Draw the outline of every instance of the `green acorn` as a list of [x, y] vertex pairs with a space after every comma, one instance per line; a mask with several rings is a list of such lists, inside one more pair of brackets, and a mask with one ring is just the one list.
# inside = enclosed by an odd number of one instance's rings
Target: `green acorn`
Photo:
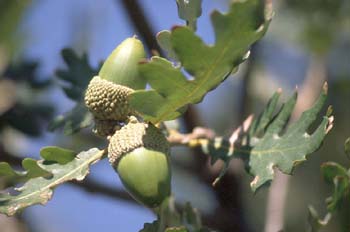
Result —
[[[141, 41], [133, 37], [125, 40], [114, 50], [104, 63], [99, 73], [99, 75], [92, 78], [85, 93], [85, 103], [87, 107], [94, 116], [95, 120], [95, 127], [94, 132], [99, 135], [102, 136], [112, 135], [114, 132], [113, 125], [117, 125], [117, 121], [126, 121], [129, 116], [138, 114], [128, 105], [128, 96], [136, 89], [145, 89], [146, 81], [139, 77], [137, 64], [145, 57], [144, 48]], [[112, 128], [107, 128], [110, 124]]]
[[170, 148], [167, 140], [158, 128], [151, 124], [139, 122], [135, 118], [119, 130], [111, 137], [108, 149], [108, 156], [110, 162], [118, 174], [125, 187], [132, 196], [139, 202], [150, 208], [154, 208], [160, 205], [171, 193], [171, 173], [169, 161], [169, 156]]
[[139, 77], [138, 68], [138, 63], [146, 57], [145, 51], [142, 42], [135, 37], [130, 37], [132, 38], [125, 39], [109, 56], [104, 63], [98, 75], [103, 79], [110, 81], [116, 84], [126, 86], [135, 90], [140, 89], [144, 89], [146, 85], [146, 80]]

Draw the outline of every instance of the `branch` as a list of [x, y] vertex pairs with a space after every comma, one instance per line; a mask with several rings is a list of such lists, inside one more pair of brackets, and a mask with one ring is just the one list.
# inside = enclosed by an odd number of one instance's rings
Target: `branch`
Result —
[[136, 203], [136, 201], [132, 199], [132, 198], [126, 191], [119, 189], [110, 187], [100, 183], [90, 178], [87, 178], [81, 182], [77, 181], [67, 182], [67, 183], [80, 188], [90, 193], [101, 194], [105, 196], [120, 200], [124, 200], [130, 202]]
[[171, 145], [181, 145], [193, 147], [198, 144], [194, 141], [201, 139], [205, 139], [209, 140], [214, 138], [216, 133], [212, 130], [208, 128], [201, 127], [197, 127], [193, 129], [191, 133], [183, 134], [182, 134], [175, 130], [170, 130], [169, 133], [168, 140]]
[[[121, 0], [121, 2], [123, 6], [129, 17], [129, 18], [133, 25], [139, 33], [149, 50], [157, 53], [163, 56], [163, 55], [162, 51], [157, 42], [155, 38], [155, 34], [153, 30], [150, 25], [151, 25], [147, 18], [146, 17], [140, 4], [138, 0], [132, 0], [134, 1], [126, 0]], [[116, 0], [116, 4], [120, 2]]]
[[[175, 130], [170, 130], [167, 138], [170, 144], [174, 146], [178, 145], [187, 146], [193, 148], [200, 146], [205, 143], [207, 143], [211, 140], [215, 138], [215, 132], [209, 128], [199, 127], [195, 127], [191, 133], [183, 134]], [[244, 121], [231, 135], [229, 138], [230, 150], [234, 150], [236, 146], [240, 146], [240, 145], [244, 136], [245, 136], [249, 129], [253, 120], [253, 115], [249, 115]]]

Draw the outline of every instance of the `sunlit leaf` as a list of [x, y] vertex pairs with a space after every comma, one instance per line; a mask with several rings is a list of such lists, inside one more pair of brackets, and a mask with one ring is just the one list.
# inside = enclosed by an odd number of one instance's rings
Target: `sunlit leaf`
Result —
[[196, 24], [197, 18], [201, 16], [202, 11], [201, 4], [202, 4], [202, 0], [176, 0], [177, 5], [178, 9], [178, 13], [179, 17], [180, 18], [186, 21], [187, 25], [194, 30], [196, 30]]
[[[16, 193], [14, 194], [12, 190], [8, 193], [4, 193], [0, 194], [0, 212], [9, 216], [13, 215], [20, 210], [29, 206], [36, 204], [46, 204], [51, 198], [55, 187], [67, 181], [75, 180], [82, 181], [89, 172], [90, 165], [101, 159], [105, 152], [94, 148], [87, 151], [81, 152], [75, 156], [76, 157], [67, 163], [68, 157], [66, 149], [61, 150], [58, 147], [54, 148], [46, 148], [41, 151], [45, 157], [50, 157], [50, 160], [41, 160], [36, 162], [40, 168], [40, 169], [51, 174], [51, 177], [37, 177], [29, 178], [27, 182], [21, 187], [15, 189]], [[59, 155], [65, 154], [66, 157], [63, 165], [57, 162], [52, 159], [54, 150]], [[9, 169], [5, 173], [10, 174]], [[61, 161], [63, 159], [55, 159]]]
[[41, 149], [40, 154], [42, 158], [46, 161], [56, 162], [63, 165], [71, 161], [75, 158], [77, 154], [74, 151], [58, 147], [54, 146], [49, 146]]
[[296, 165], [306, 160], [306, 156], [312, 153], [318, 149], [326, 135], [332, 127], [333, 116], [328, 115], [323, 117], [322, 121], [314, 132], [310, 134], [307, 132], [316, 119], [323, 106], [327, 96], [327, 85], [325, 84], [322, 92], [318, 99], [312, 108], [304, 112], [300, 118], [286, 129], [285, 128], [291, 115], [297, 99], [296, 92], [281, 108], [276, 115], [275, 112], [278, 99], [281, 92], [279, 91], [272, 97], [262, 114], [253, 121], [245, 124], [232, 134], [231, 139], [217, 138], [211, 141], [203, 140], [201, 143], [203, 151], [212, 157], [213, 162], [221, 158], [226, 164], [216, 182], [223, 176], [227, 169], [232, 158], [240, 158], [245, 161], [248, 172], [254, 176], [254, 180], [251, 183], [252, 190], [255, 191], [264, 184], [270, 182], [274, 177], [275, 167], [287, 174], [291, 174]]
[[[140, 65], [139, 69], [141, 74], [148, 82], [152, 88], [151, 90], [145, 90], [135, 91], [130, 98], [130, 104], [148, 120], [154, 123], [174, 119], [183, 113], [186, 105], [200, 102], [207, 93], [215, 88], [230, 75], [233, 69], [234, 69], [247, 58], [247, 54], [251, 45], [262, 37], [267, 29], [271, 14], [270, 9], [265, 7], [263, 1], [253, 0], [235, 1], [227, 14], [223, 14], [216, 11], [211, 16], [216, 38], [215, 44], [211, 46], [206, 44], [189, 27], [177, 27], [173, 28], [170, 34], [170, 39], [172, 48], [183, 67], [175, 67], [172, 63], [165, 59], [156, 56], [151, 58], [151, 60]], [[193, 79], [189, 81], [183, 71], [187, 72]]]
[[159, 45], [167, 54], [168, 57], [176, 61], [178, 60], [176, 56], [176, 54], [172, 47], [171, 40], [171, 32], [167, 30], [162, 30], [164, 31], [160, 31], [157, 35], [156, 38]]
[[339, 164], [332, 162], [326, 162], [321, 165], [321, 169], [324, 177], [326, 181], [334, 186], [334, 190], [332, 196], [327, 199], [327, 207], [330, 212], [334, 211], [335, 210], [341, 206], [342, 201], [344, 197], [348, 195], [350, 190], [350, 175], [349, 171]]
[[0, 177], [3, 182], [5, 186], [11, 185], [29, 180], [29, 179], [39, 177], [50, 177], [51, 173], [45, 170], [40, 167], [37, 160], [34, 160], [30, 158], [26, 158], [22, 161], [22, 165], [23, 171], [14, 170], [8, 163], [4, 162], [0, 162]]

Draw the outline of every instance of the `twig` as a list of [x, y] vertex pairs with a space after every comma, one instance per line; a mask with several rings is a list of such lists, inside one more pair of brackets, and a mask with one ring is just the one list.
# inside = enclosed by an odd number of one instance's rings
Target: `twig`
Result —
[[[133, 25], [139, 33], [149, 50], [158, 53], [162, 56], [164, 55], [156, 40], [155, 39], [155, 34], [153, 30], [150, 25], [151, 25], [144, 13], [140, 4], [138, 0], [132, 0], [134, 1], [126, 0], [122, 0], [119, 2], [121, 2], [129, 17], [131, 22], [133, 23]], [[118, 0], [115, 1], [119, 4]]]
[[[199, 127], [195, 127], [191, 133], [183, 134], [176, 130], [170, 130], [167, 138], [169, 142], [172, 146], [179, 146], [177, 145], [187, 146], [192, 148], [196, 148], [198, 146], [209, 143], [209, 141], [215, 139], [215, 132], [209, 128]], [[228, 140], [229, 142], [229, 147], [227, 147], [228, 150], [232, 150], [231, 152], [238, 147], [242, 145], [243, 140], [247, 134], [253, 120], [253, 115], [249, 115], [244, 121], [231, 135]]]
[[191, 144], [192, 141], [200, 139], [213, 139], [215, 136], [215, 132], [212, 130], [208, 128], [200, 127], [195, 127], [191, 133], [183, 134], [179, 133], [178, 131], [174, 130], [169, 131], [169, 135], [167, 138], [170, 144], [173, 145], [187, 145]]
[[106, 185], [91, 179], [92, 178], [88, 178], [82, 181], [83, 182], [75, 181], [67, 182], [67, 183], [80, 188], [90, 193], [95, 193], [110, 197], [116, 199], [124, 200], [130, 202], [135, 202], [136, 204], [136, 201], [132, 199], [130, 195], [125, 191], [120, 189], [114, 188], [107, 186]]

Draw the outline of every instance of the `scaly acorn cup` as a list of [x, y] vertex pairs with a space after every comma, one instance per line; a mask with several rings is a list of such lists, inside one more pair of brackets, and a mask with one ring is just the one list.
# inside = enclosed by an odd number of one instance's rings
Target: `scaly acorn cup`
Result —
[[[145, 89], [146, 81], [139, 77], [138, 70], [138, 65], [139, 61], [145, 58], [145, 52], [141, 41], [133, 37], [125, 40], [114, 50], [104, 63], [99, 73], [99, 75], [92, 78], [85, 93], [85, 104], [95, 117], [95, 127], [94, 132], [99, 135], [102, 136], [112, 135], [114, 132], [113, 125], [117, 125], [117, 121], [125, 121], [129, 116], [138, 114], [128, 105], [128, 96], [136, 89]], [[112, 127], [108, 127], [110, 124]]]
[[101, 120], [109, 120], [122, 121], [126, 120], [128, 116], [134, 114], [133, 110], [129, 107], [128, 100], [128, 95], [134, 91], [132, 89], [121, 85], [115, 84], [112, 82], [102, 79], [98, 76], [94, 76], [91, 80], [85, 93], [85, 103], [88, 108], [92, 113], [96, 119]]
[[154, 208], [160, 205], [171, 193], [171, 173], [169, 161], [169, 153], [170, 149], [168, 141], [158, 128], [151, 124], [139, 122], [133, 118], [130, 122], [119, 130], [111, 137], [108, 152], [109, 161], [118, 174], [124, 186], [134, 199], [150, 208]]

